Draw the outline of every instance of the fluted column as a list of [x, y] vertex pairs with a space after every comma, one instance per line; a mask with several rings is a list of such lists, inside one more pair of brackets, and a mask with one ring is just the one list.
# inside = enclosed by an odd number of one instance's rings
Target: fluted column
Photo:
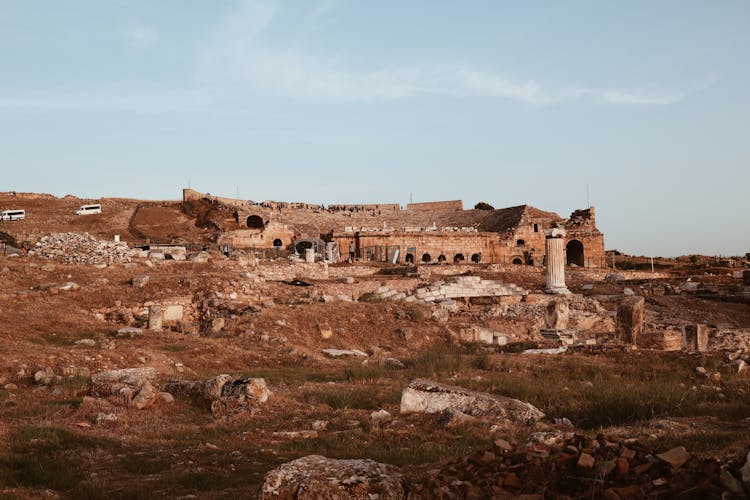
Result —
[[547, 284], [545, 292], [553, 294], [568, 294], [572, 293], [567, 289], [565, 282], [565, 267], [564, 238], [566, 234], [564, 230], [555, 228], [545, 232], [546, 238], [545, 244], [547, 272]]

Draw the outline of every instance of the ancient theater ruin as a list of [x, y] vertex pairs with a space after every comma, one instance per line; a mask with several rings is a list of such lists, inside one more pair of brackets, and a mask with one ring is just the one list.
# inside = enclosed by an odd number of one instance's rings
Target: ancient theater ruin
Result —
[[316, 253], [320, 258], [335, 262], [347, 260], [416, 264], [447, 263], [488, 263], [539, 267], [545, 265], [545, 231], [557, 228], [564, 229], [565, 263], [569, 266], [592, 268], [605, 266], [604, 235], [597, 227], [594, 207], [575, 211], [566, 219], [555, 213], [541, 210], [529, 205], [523, 205], [493, 210], [464, 209], [460, 200], [408, 204], [404, 210], [397, 204], [337, 205], [322, 206], [304, 203], [256, 202], [213, 196], [185, 188], [182, 201], [186, 207], [205, 204], [212, 224], [221, 230], [219, 245], [239, 249], [283, 248], [299, 254], [314, 241], [323, 242]]

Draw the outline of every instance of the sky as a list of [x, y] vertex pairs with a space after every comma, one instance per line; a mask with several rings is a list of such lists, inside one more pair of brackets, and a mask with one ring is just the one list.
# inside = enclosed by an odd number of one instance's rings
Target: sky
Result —
[[677, 0], [585, 1], [304, 0], [300, 1], [234, 0], [0, 0], [0, 189], [99, 198], [180, 199], [182, 187], [243, 199], [340, 203], [394, 203], [462, 199], [466, 208], [482, 200], [498, 208], [526, 204], [567, 216], [575, 209], [594, 205], [607, 248], [640, 255], [671, 256], [687, 254], [742, 255], [750, 251], [750, 63], [750, 2]]

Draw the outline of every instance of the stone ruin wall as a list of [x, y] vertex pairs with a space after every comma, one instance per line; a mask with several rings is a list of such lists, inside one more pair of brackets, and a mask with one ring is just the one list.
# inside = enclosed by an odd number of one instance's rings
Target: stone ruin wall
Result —
[[219, 238], [218, 243], [220, 246], [225, 245], [235, 248], [245, 249], [254, 248], [274, 248], [274, 241], [280, 240], [283, 248], [288, 248], [293, 242], [295, 235], [295, 231], [283, 224], [275, 222], [270, 222], [265, 225], [264, 229], [243, 229], [235, 230], [222, 234]]
[[412, 211], [439, 210], [455, 210], [459, 211], [463, 210], [463, 204], [462, 200], [451, 200], [449, 201], [443, 201], [425, 202], [411, 203], [407, 204], [407, 210]]

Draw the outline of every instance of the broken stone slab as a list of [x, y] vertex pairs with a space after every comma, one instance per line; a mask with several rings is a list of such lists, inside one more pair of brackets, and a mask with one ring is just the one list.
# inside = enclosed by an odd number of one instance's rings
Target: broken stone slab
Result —
[[627, 343], [638, 344], [638, 337], [642, 334], [644, 326], [644, 320], [645, 298], [633, 296], [624, 298], [618, 307], [617, 314], [617, 330], [621, 340]]
[[241, 409], [264, 403], [268, 400], [271, 392], [263, 378], [236, 378], [227, 374], [221, 374], [210, 379], [193, 381], [187, 380], [177, 380], [168, 382], [161, 387], [162, 391], [180, 398], [190, 399], [199, 403], [209, 405], [214, 413], [221, 412], [228, 409]]
[[107, 397], [114, 402], [139, 409], [147, 408], [159, 398], [159, 391], [153, 386], [152, 382], [156, 377], [156, 370], [151, 367], [140, 367], [100, 372], [91, 376], [91, 395]]
[[132, 368], [104, 371], [93, 374], [91, 378], [92, 392], [96, 395], [108, 395], [110, 388], [113, 384], [126, 384], [134, 386], [139, 386], [146, 381], [154, 381], [157, 375], [156, 369], [152, 367], [140, 367], [136, 368]]
[[278, 438], [291, 440], [302, 439], [313, 439], [318, 438], [319, 434], [316, 430], [302, 430], [300, 431], [279, 431], [273, 432], [273, 437]]
[[338, 349], [323, 349], [322, 351], [325, 356], [332, 358], [348, 357], [352, 356], [367, 357], [367, 353], [357, 349], [346, 350]]
[[679, 468], [691, 458], [691, 454], [687, 452], [685, 446], [680, 446], [671, 449], [667, 451], [656, 455], [656, 457], [665, 462], [669, 464], [675, 469]]
[[527, 349], [520, 354], [528, 355], [543, 354], [548, 354], [552, 355], [559, 354], [563, 353], [567, 351], [567, 346], [561, 346], [556, 348], [542, 349]]
[[567, 301], [563, 299], [556, 299], [549, 301], [545, 309], [545, 324], [548, 329], [557, 330], [563, 330], [567, 328], [570, 312], [569, 306]]
[[149, 281], [150, 279], [151, 278], [147, 275], [142, 275], [131, 278], [131, 285], [137, 288], [144, 288]]
[[317, 455], [311, 455], [283, 464], [267, 473], [260, 494], [261, 500], [304, 500], [344, 498], [358, 500], [370, 500], [374, 498], [381, 500], [398, 500], [406, 498], [406, 487], [404, 479], [398, 468], [392, 465], [379, 463], [369, 459], [357, 459], [351, 460], [331, 459]]
[[164, 315], [162, 307], [159, 305], [151, 305], [148, 309], [148, 324], [149, 330], [156, 331], [161, 331], [162, 329]]
[[696, 351], [703, 352], [708, 350], [708, 340], [709, 336], [708, 334], [709, 330], [707, 325], [703, 324], [689, 324], [684, 326], [685, 344], [685, 348], [689, 351]]
[[142, 329], [134, 327], [124, 327], [119, 329], [115, 333], [115, 337], [130, 337], [130, 338], [143, 335]]
[[544, 417], [544, 413], [533, 405], [512, 398], [474, 391], [455, 386], [451, 386], [424, 379], [416, 379], [405, 388], [402, 394], [400, 409], [401, 413], [441, 413], [447, 410], [454, 410], [474, 417], [505, 420], [522, 423], [532, 423]]

